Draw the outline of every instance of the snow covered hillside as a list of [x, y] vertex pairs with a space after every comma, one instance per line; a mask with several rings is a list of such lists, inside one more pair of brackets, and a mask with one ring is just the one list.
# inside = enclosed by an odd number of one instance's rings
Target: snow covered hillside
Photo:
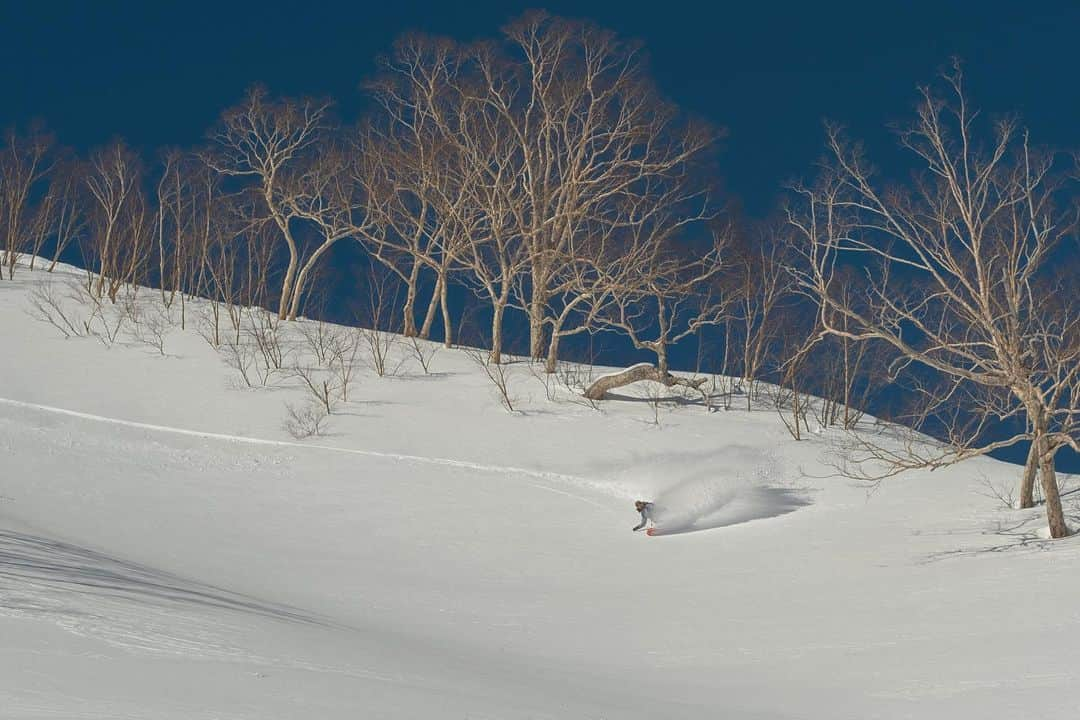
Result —
[[[189, 307], [190, 329], [168, 331], [161, 351], [122, 330], [111, 347], [93, 337], [65, 337], [32, 315], [32, 289], [49, 276], [24, 271], [0, 288], [0, 718], [148, 718], [152, 719], [513, 718], [1071, 718], [1080, 714], [1080, 616], [1073, 599], [1080, 589], [1080, 543], [1043, 541], [1043, 512], [1008, 510], [990, 489], [1014, 487], [1020, 469], [987, 459], [889, 480], [874, 491], [829, 473], [837, 436], [828, 431], [795, 443], [769, 406], [705, 413], [699, 405], [666, 403], [655, 410], [647, 391], [591, 409], [557, 387], [549, 391], [524, 363], [510, 365], [508, 386], [518, 412], [507, 413], [484, 371], [461, 350], [440, 350], [426, 373], [405, 343], [393, 345], [386, 377], [362, 366], [319, 436], [297, 441], [283, 429], [287, 402], [298, 408], [310, 393], [285, 372], [252, 389], [198, 333], [199, 307]], [[632, 532], [635, 499], [656, 500], [658, 524], [678, 532], [661, 538]], [[1067, 494], [1068, 511], [1075, 516], [1077, 495]]]

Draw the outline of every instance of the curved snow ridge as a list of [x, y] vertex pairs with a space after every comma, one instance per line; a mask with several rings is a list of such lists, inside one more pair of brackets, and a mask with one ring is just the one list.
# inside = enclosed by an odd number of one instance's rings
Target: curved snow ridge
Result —
[[[545, 480], [592, 486], [594, 482], [583, 477], [547, 471], [466, 461], [457, 459], [421, 456], [373, 450], [349, 448], [327, 445], [268, 439], [218, 433], [126, 420], [36, 403], [0, 398], [0, 404], [18, 408], [61, 415], [90, 421], [165, 433], [253, 445], [321, 450], [414, 463], [460, 468], [490, 473], [513, 474]], [[606, 507], [601, 504], [584, 497], [553, 488], [533, 484], [537, 488], [564, 495], [601, 507]]]

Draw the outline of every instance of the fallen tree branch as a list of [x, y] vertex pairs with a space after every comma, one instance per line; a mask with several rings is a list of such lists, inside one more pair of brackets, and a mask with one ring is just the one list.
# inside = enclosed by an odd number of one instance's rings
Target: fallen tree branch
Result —
[[614, 389], [642, 381], [652, 381], [668, 387], [680, 386], [690, 388], [701, 393], [705, 397], [702, 386], [707, 382], [707, 378], [691, 379], [678, 377], [668, 372], [662, 371], [650, 363], [640, 363], [618, 372], [604, 375], [596, 379], [584, 392], [584, 397], [590, 400], [603, 400], [608, 392]]

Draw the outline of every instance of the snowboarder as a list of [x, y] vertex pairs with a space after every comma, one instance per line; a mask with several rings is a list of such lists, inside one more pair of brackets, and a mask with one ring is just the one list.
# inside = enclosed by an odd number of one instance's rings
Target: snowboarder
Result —
[[633, 528], [633, 531], [638, 531], [644, 528], [649, 522], [653, 520], [652, 515], [653, 503], [639, 500], [635, 502], [635, 508], [641, 515], [642, 519], [640, 524]]

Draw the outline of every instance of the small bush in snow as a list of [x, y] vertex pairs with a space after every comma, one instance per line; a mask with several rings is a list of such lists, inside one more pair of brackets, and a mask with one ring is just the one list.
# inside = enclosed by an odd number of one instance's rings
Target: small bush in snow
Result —
[[473, 362], [481, 368], [494, 387], [496, 396], [502, 406], [509, 412], [516, 412], [514, 405], [519, 399], [511, 393], [509, 385], [510, 375], [506, 364], [494, 361], [488, 351], [474, 349], [467, 349], [466, 354]]
[[303, 405], [297, 406], [286, 402], [287, 417], [283, 423], [283, 428], [295, 439], [299, 440], [321, 435], [325, 428], [328, 415], [324, 407], [315, 401], [309, 401]]
[[58, 293], [53, 281], [50, 279], [38, 285], [30, 292], [29, 299], [30, 304], [29, 315], [35, 319], [48, 323], [61, 332], [65, 338], [86, 336], [90, 334], [88, 323], [79, 311], [80, 307], [77, 303], [75, 309], [71, 309], [65, 306], [64, 298]]
[[413, 358], [423, 371], [425, 375], [430, 374], [431, 362], [435, 353], [438, 351], [439, 347], [433, 343], [419, 340], [415, 337], [409, 337], [409, 349]]

